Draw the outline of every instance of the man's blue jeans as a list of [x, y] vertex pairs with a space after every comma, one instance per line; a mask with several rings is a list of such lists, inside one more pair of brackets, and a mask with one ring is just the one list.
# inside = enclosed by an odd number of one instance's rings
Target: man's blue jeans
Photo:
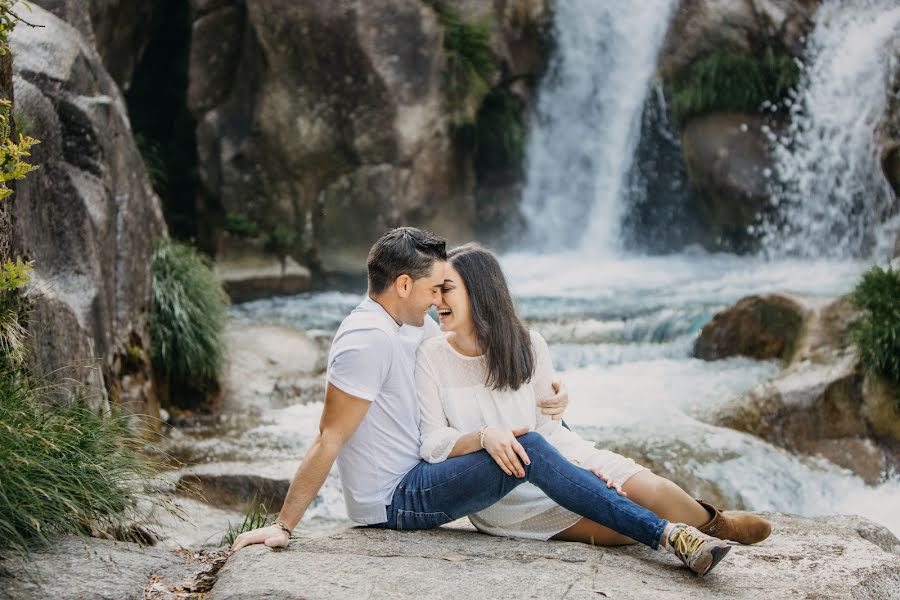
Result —
[[394, 529], [429, 529], [487, 508], [498, 501], [521, 483], [531, 482], [557, 503], [569, 510], [655, 549], [668, 522], [611, 489], [596, 475], [572, 463], [538, 433], [530, 432], [517, 438], [530, 458], [531, 465], [524, 465], [525, 478], [506, 475], [488, 453], [484, 450], [433, 464], [422, 462], [411, 470], [399, 484], [387, 509], [387, 521], [377, 526]]

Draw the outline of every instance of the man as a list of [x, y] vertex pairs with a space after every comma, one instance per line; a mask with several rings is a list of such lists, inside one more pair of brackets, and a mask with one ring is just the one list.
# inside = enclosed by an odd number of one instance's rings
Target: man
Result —
[[[439, 302], [447, 260], [444, 240], [414, 228], [404, 227], [392, 230], [374, 244], [368, 258], [368, 297], [340, 324], [329, 355], [325, 401], [318, 434], [292, 480], [277, 523], [238, 535], [232, 551], [258, 542], [274, 548], [287, 545], [290, 534], [322, 486], [335, 460], [338, 464], [344, 496], [350, 519], [365, 525], [399, 529], [422, 529], [435, 527], [492, 505], [525, 480], [537, 486], [561, 506], [647, 545], [667, 549], [700, 575], [709, 571], [730, 549], [727, 543], [711, 538], [684, 524], [671, 524], [616, 492], [596, 475], [571, 463], [537, 433], [489, 428], [467, 442], [482, 450], [433, 464], [419, 460], [418, 404], [414, 380], [416, 349], [425, 338], [438, 334], [439, 328], [425, 313]], [[568, 401], [564, 391], [545, 403], [545, 412], [560, 414]]]

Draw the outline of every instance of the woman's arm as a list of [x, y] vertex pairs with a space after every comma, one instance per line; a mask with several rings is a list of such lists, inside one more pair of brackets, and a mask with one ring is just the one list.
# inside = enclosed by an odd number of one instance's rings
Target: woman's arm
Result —
[[[441, 462], [449, 458], [481, 451], [481, 430], [464, 433], [450, 426], [441, 402], [439, 386], [434, 371], [424, 351], [421, 348], [417, 355], [415, 377], [420, 409], [420, 457], [431, 463]], [[487, 427], [483, 436], [484, 448], [508, 475], [524, 476], [523, 462], [528, 465], [530, 462], [523, 448], [515, 438], [528, 432], [527, 428], [516, 430], [509, 430]]]

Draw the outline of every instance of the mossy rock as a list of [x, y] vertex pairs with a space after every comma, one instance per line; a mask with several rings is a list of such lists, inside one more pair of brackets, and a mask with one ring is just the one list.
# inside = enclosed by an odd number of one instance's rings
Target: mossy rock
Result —
[[718, 314], [702, 329], [694, 347], [694, 356], [706, 360], [716, 360], [734, 356], [745, 356], [759, 360], [778, 359], [789, 361], [792, 356], [803, 327], [806, 311], [799, 303], [784, 295], [773, 294], [764, 296], [749, 296], [741, 300], [735, 305]]

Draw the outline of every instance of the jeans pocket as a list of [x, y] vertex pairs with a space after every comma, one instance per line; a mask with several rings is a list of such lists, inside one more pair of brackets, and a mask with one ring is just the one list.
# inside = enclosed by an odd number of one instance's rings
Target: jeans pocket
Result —
[[397, 530], [429, 529], [438, 527], [452, 520], [445, 512], [416, 512], [398, 509], [396, 515]]

